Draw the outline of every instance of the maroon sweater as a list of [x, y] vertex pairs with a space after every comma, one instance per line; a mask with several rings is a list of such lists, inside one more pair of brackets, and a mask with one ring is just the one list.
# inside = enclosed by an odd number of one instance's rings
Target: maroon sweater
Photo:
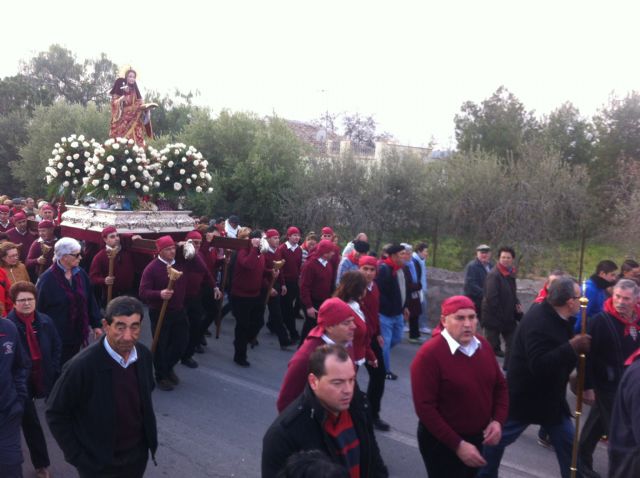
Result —
[[333, 291], [334, 279], [334, 270], [330, 261], [324, 267], [316, 257], [305, 262], [302, 271], [300, 283], [300, 298], [305, 308], [312, 308], [314, 303], [320, 303], [330, 297]]
[[[309, 358], [312, 353], [320, 346], [325, 344], [324, 340], [320, 337], [307, 337], [306, 339], [290, 360], [281, 387], [277, 402], [277, 407], [279, 414], [302, 393], [307, 382]], [[353, 348], [349, 346], [347, 350], [353, 361]]]
[[280, 255], [280, 257], [286, 261], [285, 264], [281, 270], [281, 275], [286, 282], [298, 282], [302, 264], [302, 247], [297, 247], [293, 252], [287, 247], [287, 243], [285, 242], [278, 247], [277, 251]]
[[371, 291], [367, 290], [365, 297], [361, 302], [362, 311], [364, 312], [371, 337], [376, 337], [381, 335], [379, 317], [380, 297], [380, 293], [376, 283], [374, 281], [373, 286]]
[[112, 366], [113, 396], [114, 400], [115, 414], [118, 419], [115, 424], [115, 451], [122, 451], [131, 450], [138, 446], [144, 437], [144, 431], [142, 405], [139, 393], [139, 387], [137, 377], [137, 367], [136, 363], [129, 365], [126, 369], [122, 367], [112, 359], [110, 357], [110, 362]]
[[[159, 293], [168, 286], [169, 280], [167, 270], [167, 265], [157, 258], [149, 263], [143, 272], [139, 288], [139, 298], [148, 305], [150, 309], [161, 309], [163, 300]], [[186, 292], [187, 281], [183, 275], [181, 278], [174, 282], [174, 293], [168, 304], [168, 310], [175, 311], [183, 309]], [[182, 265], [176, 262], [172, 267], [178, 270], [183, 270]]]
[[[39, 240], [35, 240], [32, 244], [28, 252], [26, 263], [28, 269], [37, 271], [39, 267], [37, 260], [42, 254], [41, 244], [42, 244]], [[53, 258], [54, 252], [53, 248], [55, 244], [56, 240], [54, 238], [53, 240], [44, 242], [49, 246], [51, 246], [51, 250], [44, 258], [48, 261], [43, 268], [44, 271], [51, 266]]]
[[25, 234], [20, 234], [14, 227], [6, 232], [10, 242], [21, 245], [19, 249], [19, 256], [21, 262], [25, 263], [31, 246], [38, 237], [34, 235], [27, 230]]
[[251, 247], [238, 250], [234, 267], [231, 289], [231, 295], [239, 297], [258, 297], [261, 292], [265, 267], [265, 257], [260, 252], [258, 248]]
[[453, 356], [444, 336], [438, 335], [427, 342], [421, 347], [411, 365], [411, 381], [414, 406], [420, 421], [436, 439], [455, 452], [462, 439], [461, 435], [480, 434], [493, 419], [503, 425], [508, 415], [508, 393], [505, 379], [490, 345], [483, 337], [477, 337], [482, 344], [472, 357], [468, 357], [458, 350]]
[[196, 254], [193, 259], [181, 261], [183, 265], [184, 274], [181, 280], [185, 280], [186, 284], [186, 298], [191, 299], [199, 297], [204, 287], [212, 290], [216, 287], [216, 283], [203, 258], [200, 254]]
[[[114, 273], [113, 296], [115, 297], [133, 292], [135, 271], [134, 262], [131, 252], [125, 249], [119, 251], [114, 261]], [[102, 248], [94, 257], [90, 267], [89, 277], [92, 285], [102, 287], [106, 298], [107, 287], [103, 282], [108, 275], [109, 269], [109, 259], [105, 248]]]
[[[271, 282], [273, 275], [273, 264], [274, 260], [282, 260], [278, 249], [274, 252], [266, 251], [263, 254], [265, 258], [265, 272], [263, 278], [263, 289], [266, 290], [269, 286]], [[283, 275], [281, 269], [277, 279], [274, 284], [274, 288], [278, 290], [285, 285]]]

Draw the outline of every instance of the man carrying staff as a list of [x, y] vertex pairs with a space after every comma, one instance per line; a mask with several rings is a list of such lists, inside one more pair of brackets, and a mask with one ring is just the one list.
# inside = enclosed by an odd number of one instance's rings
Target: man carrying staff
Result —
[[24, 212], [19, 212], [14, 215], [12, 219], [14, 226], [15, 227], [7, 231], [7, 235], [10, 241], [15, 244], [21, 246], [19, 249], [19, 260], [24, 263], [25, 263], [30, 248], [32, 244], [37, 238], [27, 229], [27, 218]]
[[[38, 232], [39, 238], [33, 242], [28, 252], [27, 259], [25, 264], [33, 280], [38, 277], [40, 271], [44, 271], [51, 266], [54, 255], [54, 247], [57, 240], [54, 233], [55, 224], [50, 220], [41, 220], [38, 225]], [[43, 251], [43, 245], [48, 248], [48, 252], [44, 255]]]
[[286, 351], [288, 346], [292, 344], [283, 322], [281, 303], [281, 296], [287, 293], [285, 282], [280, 269], [274, 265], [274, 262], [281, 260], [280, 253], [278, 248], [280, 239], [279, 232], [275, 229], [270, 229], [265, 232], [267, 247], [262, 250], [265, 257], [265, 273], [263, 279], [263, 292], [269, 311], [269, 317], [267, 323], [267, 328], [273, 333], [277, 335], [281, 349]]
[[148, 305], [152, 329], [154, 335], [158, 323], [163, 301], [168, 301], [163, 325], [159, 337], [155, 354], [153, 358], [157, 385], [160, 390], [170, 391], [179, 384], [179, 378], [175, 373], [173, 368], [183, 355], [187, 346], [189, 334], [188, 320], [185, 310], [186, 280], [176, 280], [173, 290], [167, 288], [169, 283], [168, 266], [181, 271], [183, 266], [176, 264], [176, 245], [171, 236], [161, 236], [156, 242], [157, 258], [150, 262], [144, 270], [142, 276], [139, 289], [139, 298]]
[[281, 270], [281, 274], [283, 278], [286, 291], [281, 298], [281, 307], [284, 324], [289, 333], [290, 338], [292, 342], [298, 342], [300, 337], [297, 331], [295, 321], [296, 312], [295, 305], [299, 298], [300, 291], [299, 286], [300, 273], [302, 265], [302, 248], [298, 245], [301, 237], [300, 231], [297, 227], [293, 226], [287, 229], [287, 241], [279, 246], [277, 250], [281, 258], [285, 260], [285, 264]]
[[[109, 226], [104, 228], [101, 234], [102, 238], [105, 243], [105, 248], [101, 249], [93, 258], [90, 269], [90, 279], [93, 286], [101, 287], [102, 293], [102, 304], [106, 306], [108, 286], [112, 286], [112, 298], [124, 295], [134, 294], [134, 277], [135, 275], [133, 254], [128, 249], [123, 249], [120, 236], [114, 226]], [[115, 254], [113, 261], [113, 275], [109, 275], [110, 254]], [[135, 238], [141, 236], [132, 236]]]

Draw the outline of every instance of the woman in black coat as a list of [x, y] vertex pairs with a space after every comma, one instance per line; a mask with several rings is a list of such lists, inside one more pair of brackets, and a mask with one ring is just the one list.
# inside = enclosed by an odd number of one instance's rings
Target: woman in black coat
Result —
[[27, 352], [31, 363], [31, 369], [28, 381], [28, 391], [29, 395], [25, 406], [22, 421], [22, 427], [33, 465], [38, 477], [47, 477], [50, 463], [46, 442], [35, 405], [35, 399], [47, 397], [60, 371], [61, 340], [51, 318], [47, 315], [36, 312], [36, 298], [37, 292], [35, 287], [31, 282], [19, 281], [12, 285], [9, 292], [10, 297], [14, 304], [14, 308], [9, 314], [7, 318], [15, 324], [18, 330], [23, 350]]

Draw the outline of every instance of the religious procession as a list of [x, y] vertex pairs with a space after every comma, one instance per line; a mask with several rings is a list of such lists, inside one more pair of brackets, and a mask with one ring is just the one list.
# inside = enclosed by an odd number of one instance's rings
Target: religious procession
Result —
[[[207, 161], [194, 147], [179, 143], [155, 151], [144, 141], [153, 136], [152, 113], [157, 104], [143, 102], [132, 67], [112, 84], [110, 138], [102, 143], [72, 133], [55, 144], [43, 177], [54, 192], [49, 199], [0, 196], [0, 478], [56, 476], [49, 455], [50, 435], [80, 477], [140, 477], [162, 472], [163, 438], [153, 403], [167, 395], [189, 394], [182, 371], [199, 368], [199, 356], [218, 345], [221, 329], [233, 326], [233, 363], [238, 375], [266, 365], [253, 359], [271, 335], [288, 358], [273, 406], [274, 419], [255, 448], [263, 478], [314, 477], [357, 478], [394, 476], [379, 447], [380, 436], [393, 433], [394, 404], [383, 400], [385, 387], [408, 375], [415, 416], [416, 438], [424, 469], [414, 474], [432, 478], [499, 477], [504, 451], [533, 425], [540, 447], [554, 450], [557, 461], [555, 477], [595, 477], [593, 451], [603, 442], [608, 455], [608, 477], [640, 477], [640, 371], [638, 330], [640, 321], [640, 264], [630, 259], [619, 265], [604, 257], [584, 282], [559, 269], [551, 272], [531, 306], [520, 301], [516, 279], [516, 251], [511, 246], [478, 245], [465, 269], [463, 291], [441, 299], [437, 316], [429, 317], [429, 244], [393, 242], [374, 251], [365, 231], [348, 241], [341, 241], [330, 223], [305, 231], [293, 223], [284, 230], [243, 226], [242, 211], [224, 217], [191, 216], [184, 199], [188, 192], [206, 196], [211, 188]], [[395, 365], [402, 342], [415, 346], [409, 370]], [[140, 340], [144, 322], [150, 322], [151, 340], [145, 345]], [[583, 404], [591, 408], [583, 418]]]

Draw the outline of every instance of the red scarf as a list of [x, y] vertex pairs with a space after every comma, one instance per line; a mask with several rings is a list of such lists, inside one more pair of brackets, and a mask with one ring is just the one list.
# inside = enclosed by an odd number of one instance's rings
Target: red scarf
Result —
[[499, 272], [505, 277], [514, 276], [516, 275], [516, 268], [512, 266], [511, 270], [509, 270], [505, 267], [499, 263], [497, 263], [497, 267]]
[[354, 250], [349, 253], [347, 257], [353, 264], [358, 265], [359, 259], [360, 258], [356, 257], [357, 252]]
[[[635, 318], [630, 319], [626, 319], [620, 315], [614, 306], [612, 298], [608, 298], [605, 302], [603, 308], [606, 313], [614, 317], [619, 321], [625, 326], [624, 332], [624, 336], [631, 335], [631, 329], [635, 327], [636, 333], [640, 330], [640, 305], [636, 304], [635, 311]], [[631, 336], [635, 336], [635, 334]]]
[[26, 316], [20, 313], [16, 309], [16, 315], [20, 321], [25, 325], [26, 337], [32, 364], [30, 377], [30, 381], [33, 388], [34, 396], [39, 397], [43, 395], [43, 381], [42, 358], [40, 347], [33, 325], [35, 318], [35, 313]]
[[390, 257], [386, 257], [382, 262], [387, 265], [392, 269], [392, 276], [396, 276], [398, 270], [402, 268], [402, 266], [401, 265], [397, 265]]
[[542, 303], [547, 296], [548, 294], [548, 285], [546, 281], [543, 287], [539, 292], [536, 298], [534, 299], [534, 303]]

